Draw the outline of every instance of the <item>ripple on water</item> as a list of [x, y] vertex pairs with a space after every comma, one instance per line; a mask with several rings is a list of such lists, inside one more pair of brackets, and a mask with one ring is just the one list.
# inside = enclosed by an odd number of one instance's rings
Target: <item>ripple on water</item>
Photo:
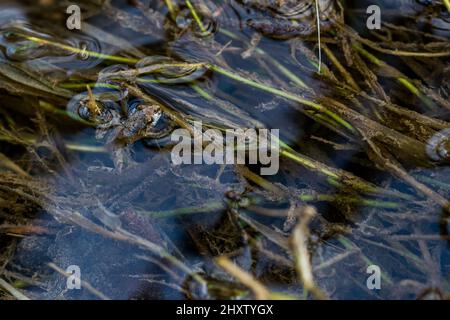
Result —
[[106, 123], [112, 121], [114, 117], [114, 112], [120, 113], [121, 108], [117, 102], [122, 98], [121, 94], [116, 90], [110, 90], [102, 88], [95, 88], [91, 91], [95, 101], [92, 102], [88, 91], [76, 95], [68, 102], [67, 109], [69, 115], [77, 120], [82, 120], [98, 124]]
[[97, 39], [83, 34], [75, 34], [71, 33], [63, 38], [59, 38], [54, 35], [39, 31], [28, 22], [17, 10], [9, 9], [5, 11], [11, 14], [13, 18], [6, 18], [2, 8], [2, 13], [0, 16], [0, 49], [10, 61], [26, 64], [29, 68], [41, 71], [54, 70], [55, 67], [67, 70], [72, 70], [89, 69], [101, 63], [104, 59], [93, 53], [103, 53], [105, 50]]

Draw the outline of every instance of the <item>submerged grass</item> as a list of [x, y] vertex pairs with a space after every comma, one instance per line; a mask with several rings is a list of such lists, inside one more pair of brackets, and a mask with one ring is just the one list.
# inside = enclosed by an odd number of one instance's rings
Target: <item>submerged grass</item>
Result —
[[[450, 290], [446, 272], [449, 209], [448, 148], [448, 40], [430, 33], [434, 25], [423, 31], [413, 18], [403, 29], [387, 24], [389, 35], [376, 31], [364, 37], [346, 21], [349, 10], [345, 1], [313, 1], [309, 12], [292, 12], [288, 2], [278, 1], [269, 8], [256, 1], [218, 2], [205, 0], [165, 1], [147, 7], [139, 0], [117, 8], [109, 0], [92, 6], [92, 17], [107, 17], [107, 28], [87, 20], [85, 34], [114, 48], [111, 54], [83, 49], [68, 41], [50, 25], [36, 33], [28, 30], [5, 35], [0, 27], [0, 99], [0, 239], [3, 247], [0, 251], [0, 298], [30, 299], [60, 297], [60, 279], [68, 274], [60, 268], [77, 256], [80, 263], [103, 261], [94, 272], [87, 271], [83, 298], [151, 297], [156, 298], [229, 299], [237, 298], [276, 299], [381, 298], [426, 297], [430, 287], [442, 297]], [[194, 133], [193, 121], [202, 120], [207, 127], [222, 131], [248, 124], [255, 128], [280, 128], [280, 171], [274, 178], [257, 175], [258, 165], [173, 166], [170, 162], [170, 132], [179, 127]], [[371, 292], [365, 285], [366, 267], [376, 264], [381, 267], [384, 292]], [[440, 21], [444, 6], [450, 11], [448, 0], [424, 6], [415, 13], [430, 15]], [[109, 275], [120, 275], [117, 282], [126, 284], [113, 288], [105, 281]], [[129, 38], [105, 31], [109, 28], [134, 35]], [[399, 86], [392, 89], [383, 79], [393, 79]], [[153, 37], [165, 39], [160, 43], [144, 43]], [[72, 108], [66, 108], [76, 97], [84, 97]], [[399, 57], [398, 61], [385, 61], [385, 55]], [[46, 257], [45, 264], [39, 261], [43, 251]], [[53, 4], [61, 12], [61, 3]], [[134, 287], [140, 290], [124, 293]]]

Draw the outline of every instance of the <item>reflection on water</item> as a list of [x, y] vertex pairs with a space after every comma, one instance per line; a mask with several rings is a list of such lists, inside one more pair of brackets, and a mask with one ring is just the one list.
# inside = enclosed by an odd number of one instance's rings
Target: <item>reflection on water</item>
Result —
[[[317, 21], [315, 1], [192, 1], [192, 8], [183, 1], [172, 1], [177, 9], [169, 10], [163, 1], [78, 1], [83, 13], [82, 31], [69, 31], [65, 26], [65, 9], [59, 1], [0, 1], [0, 247], [0, 275], [33, 299], [82, 299], [105, 298], [121, 299], [250, 298], [253, 294], [217, 264], [216, 257], [226, 256], [273, 291], [291, 297], [304, 297], [295, 269], [295, 249], [289, 239], [300, 220], [298, 214], [308, 204], [316, 207], [318, 213], [310, 224], [309, 250], [315, 282], [328, 297], [340, 299], [439, 297], [449, 292], [448, 209], [446, 201], [450, 194], [450, 174], [448, 164], [450, 119], [448, 98], [449, 14], [440, 1], [380, 1], [385, 24], [380, 32], [369, 32], [365, 27], [365, 9], [370, 1], [318, 1], [320, 15]], [[258, 166], [196, 165], [172, 166], [170, 133], [179, 126], [189, 127], [197, 119], [208, 128], [279, 128], [282, 145], [281, 171], [274, 177], [258, 177]], [[63, 269], [79, 265], [83, 278], [104, 295], [88, 290], [68, 290], [66, 278], [54, 270], [55, 265]], [[371, 291], [366, 287], [367, 265], [379, 265], [385, 290]], [[322, 29], [322, 69], [318, 75], [317, 22]], [[397, 52], [428, 52], [431, 56], [401, 54]]]

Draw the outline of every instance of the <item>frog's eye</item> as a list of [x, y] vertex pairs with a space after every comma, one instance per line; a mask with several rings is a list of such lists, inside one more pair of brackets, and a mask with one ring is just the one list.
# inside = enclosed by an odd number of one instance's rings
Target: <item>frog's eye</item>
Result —
[[160, 120], [163, 115], [163, 112], [159, 109], [160, 110], [155, 110], [155, 111], [151, 116], [151, 126], [153, 127], [157, 126]]
[[135, 99], [131, 101], [130, 101], [127, 106], [127, 116], [131, 116], [140, 110], [141, 110], [145, 103], [143, 100], [139, 99]]
[[82, 120], [90, 122], [96, 124], [101, 124], [109, 122], [113, 120], [114, 116], [113, 110], [119, 112], [120, 106], [116, 103], [110, 100], [103, 100], [98, 96], [95, 97], [95, 102], [89, 99], [86, 94], [79, 94], [72, 98], [67, 107], [68, 114], [72, 117], [77, 120]]
[[66, 108], [70, 116], [77, 120], [82, 120], [90, 122], [94, 124], [98, 124], [110, 122], [114, 117], [114, 111], [120, 114], [121, 107], [114, 101], [118, 101], [119, 93], [115, 90], [94, 87], [93, 89], [76, 95], [70, 100]]
[[127, 106], [127, 115], [128, 117], [133, 115], [137, 113], [136, 112], [144, 110], [148, 110], [149, 111], [145, 113], [151, 116], [152, 117], [159, 112], [159, 108], [158, 106], [154, 106], [140, 99], [135, 99], [131, 101], [130, 101]]
[[89, 102], [85, 102], [80, 104], [78, 110], [78, 115], [84, 120], [95, 123], [100, 124], [107, 123], [113, 120], [114, 116], [112, 110], [117, 109], [117, 107], [114, 102], [109, 101], [101, 102], [101, 101], [96, 103], [98, 110], [94, 110], [89, 104]]

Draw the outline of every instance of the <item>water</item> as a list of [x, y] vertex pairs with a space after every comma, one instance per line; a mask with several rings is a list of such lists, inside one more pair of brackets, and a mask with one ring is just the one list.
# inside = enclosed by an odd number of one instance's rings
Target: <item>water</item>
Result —
[[[192, 1], [202, 26], [182, 0], [173, 3], [181, 9], [171, 14], [163, 1], [114, 1], [101, 7], [98, 1], [79, 1], [83, 15], [82, 31], [67, 31], [65, 9], [60, 2], [0, 1], [0, 182], [0, 275], [32, 299], [95, 299], [105, 297], [86, 290], [67, 290], [67, 279], [51, 267], [79, 266], [83, 280], [111, 299], [227, 299], [252, 298], [252, 293], [215, 263], [217, 256], [227, 256], [274, 292], [297, 298], [305, 298], [294, 267], [294, 257], [287, 241], [297, 222], [294, 214], [306, 205], [316, 206], [317, 214], [310, 224], [309, 250], [315, 283], [332, 299], [383, 299], [444, 297], [449, 291], [448, 213], [445, 208], [450, 189], [449, 154], [448, 54], [430, 57], [401, 56], [387, 52], [400, 43], [402, 52], [449, 52], [449, 14], [439, 1], [379, 1], [386, 24], [378, 33], [367, 31], [365, 8], [373, 2], [343, 1], [346, 26], [339, 27], [340, 7], [335, 1], [319, 1], [322, 51], [321, 74], [318, 69], [317, 23], [313, 1], [288, 1], [281, 7], [274, 1], [229, 1]], [[280, 129], [280, 139], [289, 147], [281, 157], [279, 174], [258, 179], [259, 165], [249, 165], [247, 170], [235, 165], [173, 165], [169, 154], [175, 144], [170, 139], [171, 132], [181, 125], [175, 114], [188, 124], [201, 120], [207, 128], [257, 128]], [[382, 290], [369, 290], [366, 285], [368, 265], [378, 265], [382, 273]], [[373, 42], [357, 45], [359, 40], [349, 28]]]

